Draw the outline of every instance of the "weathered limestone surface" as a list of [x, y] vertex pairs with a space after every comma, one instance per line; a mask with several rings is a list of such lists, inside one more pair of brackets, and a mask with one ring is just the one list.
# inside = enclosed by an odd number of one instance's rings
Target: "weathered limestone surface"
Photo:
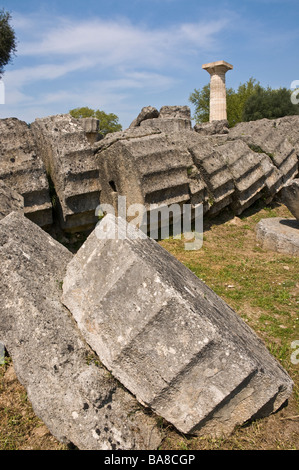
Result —
[[275, 123], [277, 130], [287, 136], [287, 138], [292, 145], [294, 146], [296, 154], [297, 154], [299, 160], [299, 134], [298, 130], [299, 124], [299, 115], [294, 115], [296, 116], [286, 116], [275, 120]]
[[[153, 129], [147, 130], [141, 127], [139, 133], [131, 138], [126, 137], [117, 139], [109, 146], [100, 151], [97, 155], [100, 166], [99, 174], [102, 188], [101, 197], [101, 203], [113, 204], [117, 210], [117, 199], [119, 195], [126, 196], [128, 206], [135, 203], [144, 205], [148, 209], [150, 204], [159, 204], [170, 205], [176, 203], [182, 204], [190, 202], [189, 181], [187, 169], [193, 167], [193, 160], [187, 149], [180, 147], [173, 142], [172, 137]], [[199, 192], [202, 188], [202, 182], [198, 187]], [[196, 195], [196, 186], [193, 191]]]
[[218, 146], [216, 142], [212, 142], [209, 138], [205, 137], [196, 136], [196, 138], [188, 140], [187, 144], [195, 165], [199, 170], [201, 177], [207, 188], [208, 195], [203, 203], [205, 208], [204, 212], [210, 215], [216, 215], [223, 209], [231, 205], [233, 201], [233, 195], [235, 191], [235, 185], [233, 176], [226, 161], [218, 150]]
[[98, 358], [87, 345], [78, 329], [75, 321], [60, 300], [62, 292], [61, 285], [67, 265], [72, 260], [72, 254], [37, 226], [20, 214], [12, 213], [0, 221], [0, 339], [12, 358], [17, 377], [26, 389], [36, 415], [40, 417], [54, 436], [64, 443], [72, 443], [83, 450], [124, 449], [130, 450], [147, 449], [156, 449], [161, 441], [161, 435], [154, 418], [147, 414], [132, 395], [122, 387], [116, 381], [99, 362]]
[[88, 118], [80, 118], [79, 121], [81, 125], [82, 126], [88, 141], [90, 144], [94, 144], [100, 138], [99, 133], [99, 120], [95, 118], [90, 117]]
[[226, 163], [233, 178], [235, 189], [232, 205], [233, 210], [236, 215], [239, 215], [262, 195], [262, 191], [264, 190], [267, 173], [265, 175], [264, 168], [261, 164], [261, 157], [251, 150], [245, 143], [240, 140], [232, 142], [228, 142], [216, 148], [218, 153]]
[[[235, 138], [244, 140], [255, 152], [267, 154], [271, 159], [276, 168], [280, 171], [283, 177], [283, 185], [292, 179], [298, 174], [298, 158], [294, 146], [288, 137], [288, 132], [299, 134], [298, 130], [291, 130], [293, 121], [285, 121], [285, 125], [284, 129], [277, 124], [277, 120], [262, 119], [262, 120], [240, 123], [230, 130], [229, 135], [230, 138]], [[296, 119], [297, 123], [297, 129], [299, 124], [299, 119]]]
[[228, 122], [227, 120], [218, 120], [216, 121], [208, 122], [197, 124], [194, 126], [194, 130], [198, 133], [202, 135], [228, 134], [229, 133]]
[[143, 121], [139, 123], [141, 127], [151, 128], [155, 128], [166, 133], [181, 132], [191, 130], [191, 117], [190, 108], [187, 106], [163, 106], [160, 110], [158, 117], [151, 119], [141, 120]]
[[158, 118], [159, 116], [159, 111], [155, 108], [151, 106], [149, 106], [143, 108], [135, 120], [131, 123], [130, 128], [132, 128], [140, 126], [141, 122], [147, 120], [147, 119], [151, 119]]
[[26, 123], [15, 118], [9, 118], [0, 120], [0, 179], [4, 181], [7, 186], [16, 191], [24, 198], [24, 212], [27, 217], [37, 224], [45, 228], [52, 224], [52, 206], [49, 193], [49, 186], [46, 173], [45, 166], [39, 155], [31, 132]]
[[[118, 196], [126, 196], [128, 204], [142, 204], [149, 210], [150, 205], [191, 204], [193, 209], [202, 202], [205, 216], [215, 216], [225, 208], [239, 214], [261, 197], [268, 203], [288, 183], [298, 176], [299, 137], [299, 116], [290, 116], [274, 120], [263, 120], [240, 124], [229, 130], [227, 126], [227, 121], [223, 120], [197, 125], [192, 130], [190, 108], [186, 106], [164, 106], [159, 110], [149, 106], [144, 108], [129, 129], [109, 135], [98, 142], [98, 120], [91, 118], [79, 120], [67, 115], [58, 115], [36, 120], [29, 129], [26, 123], [15, 119], [5, 119], [0, 122], [0, 180], [24, 197], [24, 214], [40, 226], [47, 228], [53, 224], [52, 202], [54, 206], [55, 224], [67, 232], [75, 232], [94, 228], [97, 222], [95, 211], [100, 203], [107, 203], [117, 207]], [[46, 172], [50, 175], [50, 189]]]
[[284, 186], [281, 192], [283, 200], [283, 201], [290, 211], [295, 218], [299, 221], [299, 179], [294, 179], [288, 183]]
[[55, 187], [59, 202], [58, 207], [61, 227], [66, 231], [78, 231], [88, 229], [96, 224], [95, 209], [98, 205], [100, 196], [99, 169], [91, 146], [88, 141], [83, 128], [78, 121], [67, 114], [38, 119], [31, 125], [37, 145], [38, 150], [44, 161]]
[[151, 106], [143, 108], [137, 118], [130, 125], [129, 129], [133, 129], [139, 127], [150, 129], [159, 130], [167, 133], [170, 132], [178, 132], [187, 130], [191, 130], [191, 117], [190, 108], [187, 106], [163, 106], [159, 111], [155, 108]]
[[[95, 148], [100, 168], [100, 177], [102, 190], [100, 202], [112, 204], [117, 211], [118, 195], [126, 196], [128, 205], [135, 203], [142, 204], [149, 210], [152, 204], [169, 205], [173, 203], [185, 204], [190, 202], [193, 208], [202, 202], [205, 216], [214, 216], [226, 208], [239, 215], [259, 198], [263, 198], [266, 202], [270, 202], [287, 181], [292, 180], [298, 171], [297, 157], [293, 146], [279, 130], [275, 140], [272, 134], [273, 122], [268, 120], [262, 120], [260, 132], [258, 123], [243, 123], [238, 130], [224, 127], [226, 121], [210, 123], [198, 132], [185, 128], [178, 131], [176, 127], [166, 130], [160, 123], [167, 119], [187, 121], [190, 117], [190, 110], [175, 106], [160, 108], [159, 117], [141, 120], [140, 125], [103, 139]], [[145, 107], [141, 114], [148, 117], [153, 110]]]
[[263, 249], [274, 251], [291, 255], [299, 256], [299, 221], [295, 219], [270, 218], [268, 219], [263, 219], [256, 225], [256, 236], [257, 240], [261, 245]]
[[[184, 433], [208, 433], [214, 435], [230, 433], [237, 424], [241, 424], [250, 418], [264, 416], [278, 409], [291, 394], [292, 381], [276, 360], [271, 356], [262, 342], [232, 309], [190, 271], [155, 242], [109, 214], [103, 219], [68, 265], [63, 284], [63, 302], [68, 307], [87, 341], [107, 367], [141, 402], [146, 404]], [[116, 228], [121, 230], [120, 239], [110, 239]], [[109, 229], [110, 238], [99, 238], [105, 227]], [[124, 229], [128, 236], [124, 240]]]
[[1, 179], [0, 182], [0, 220], [12, 212], [17, 211], [24, 213], [24, 198], [19, 194], [15, 191], [5, 185]]

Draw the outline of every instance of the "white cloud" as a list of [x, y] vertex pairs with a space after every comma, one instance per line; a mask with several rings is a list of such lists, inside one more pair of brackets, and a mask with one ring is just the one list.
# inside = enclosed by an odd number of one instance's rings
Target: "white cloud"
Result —
[[65, 62], [61, 64], [59, 63], [47, 63], [39, 65], [23, 67], [19, 69], [7, 71], [5, 75], [5, 81], [10, 86], [19, 87], [30, 83], [31, 84], [37, 81], [46, 80], [54, 80], [58, 78], [63, 77], [69, 73], [77, 71], [81, 69], [89, 68], [93, 63], [90, 59], [82, 57], [81, 56], [80, 60], [74, 60]]
[[[108, 66], [137, 61], [142, 64], [148, 64], [160, 66], [165, 59], [168, 61], [175, 57], [178, 53], [187, 52], [186, 48], [208, 49], [213, 46], [216, 35], [227, 26], [228, 20], [226, 19], [188, 23], [173, 26], [166, 29], [150, 29], [144, 26], [134, 25], [130, 22], [123, 19], [116, 21], [105, 21], [99, 18], [91, 20], [73, 21], [63, 18], [58, 18], [46, 27], [43, 23], [41, 30], [38, 23], [33, 27], [35, 32], [33, 40], [29, 40], [20, 44], [20, 54], [27, 56], [41, 57], [62, 56], [92, 56], [97, 63]], [[36, 35], [39, 30], [39, 40], [36, 39]], [[22, 24], [22, 19], [18, 18], [19, 23]]]
[[[37, 14], [22, 16], [14, 13], [14, 27], [20, 38], [16, 62], [5, 74], [4, 79], [7, 87], [11, 105], [16, 109], [18, 102], [24, 111], [26, 106], [41, 110], [44, 105], [44, 112], [52, 111], [54, 104], [60, 109], [68, 106], [84, 104], [91, 106], [96, 100], [109, 109], [110, 105], [116, 103], [124, 108], [124, 101], [131, 102], [138, 91], [149, 93], [164, 92], [179, 83], [181, 74], [188, 69], [189, 56], [197, 58], [201, 51], [212, 51], [221, 33], [230, 24], [227, 18], [174, 25], [164, 28], [150, 28], [144, 25], [133, 24], [125, 18], [107, 21], [100, 18], [76, 20], [60, 17], [42, 17]], [[27, 114], [32, 115], [32, 108]], [[18, 67], [18, 63], [26, 64]], [[36, 101], [40, 107], [36, 108]]]

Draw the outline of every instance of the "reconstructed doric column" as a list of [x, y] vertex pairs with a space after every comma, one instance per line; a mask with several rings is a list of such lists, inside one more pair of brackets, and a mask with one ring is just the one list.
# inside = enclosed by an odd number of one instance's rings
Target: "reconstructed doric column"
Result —
[[211, 77], [210, 84], [210, 122], [214, 121], [223, 120], [227, 120], [226, 99], [226, 88], [225, 75], [227, 71], [233, 69], [232, 65], [224, 61], [219, 61], [215, 62], [209, 63], [202, 65], [203, 69], [208, 71]]

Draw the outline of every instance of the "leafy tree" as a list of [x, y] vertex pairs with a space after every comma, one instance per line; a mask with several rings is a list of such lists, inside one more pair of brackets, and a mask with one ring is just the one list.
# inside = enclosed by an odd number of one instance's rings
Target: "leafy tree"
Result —
[[[227, 102], [227, 116], [230, 127], [242, 121], [244, 107], [247, 100], [254, 92], [259, 85], [254, 78], [250, 78], [246, 83], [240, 84], [237, 92], [230, 88], [226, 90]], [[210, 86], [208, 83], [200, 90], [195, 89], [189, 98], [190, 102], [195, 105], [195, 111], [194, 118], [197, 123], [202, 122], [209, 122], [210, 90]]]
[[10, 25], [11, 15], [3, 9], [0, 12], [0, 79], [4, 72], [4, 67], [11, 61], [13, 56], [16, 52], [16, 44], [17, 42], [14, 30]]
[[82, 118], [93, 117], [99, 120], [99, 133], [103, 136], [109, 133], [120, 131], [122, 130], [122, 126], [119, 122], [118, 116], [112, 113], [107, 114], [103, 111], [98, 110], [94, 110], [88, 107], [82, 107], [80, 108], [76, 108], [68, 112], [75, 118]]
[[80, 108], [76, 108], [69, 111], [69, 114], [75, 118], [78, 119], [80, 118], [95, 117], [95, 110], [92, 109], [88, 107], [82, 107]]
[[239, 85], [237, 92], [232, 89], [227, 90], [227, 114], [230, 128], [238, 123], [243, 121], [244, 108], [249, 98], [253, 95], [260, 85], [255, 79], [251, 77], [246, 83]]
[[291, 102], [291, 91], [285, 88], [274, 90], [269, 87], [265, 89], [260, 86], [258, 86], [250, 97], [246, 101], [243, 112], [243, 121], [251, 121], [264, 118], [273, 119], [289, 115], [299, 115], [299, 105], [296, 105]]
[[195, 107], [195, 111], [194, 118], [197, 123], [205, 122], [209, 122], [209, 113], [210, 91], [210, 84], [206, 84], [201, 90], [197, 89], [190, 95], [189, 100]]

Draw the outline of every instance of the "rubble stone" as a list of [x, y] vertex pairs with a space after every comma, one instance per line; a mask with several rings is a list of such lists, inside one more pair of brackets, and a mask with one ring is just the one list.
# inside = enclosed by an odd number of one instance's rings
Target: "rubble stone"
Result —
[[91, 145], [95, 143], [100, 138], [99, 133], [99, 120], [95, 118], [90, 117], [88, 118], [80, 118], [79, 121], [83, 128], [88, 141]]
[[140, 126], [141, 122], [142, 122], [149, 119], [154, 119], [159, 117], [159, 111], [155, 108], [151, 106], [149, 106], [143, 108], [135, 120], [131, 123], [130, 128], [132, 128]]
[[[117, 203], [119, 195], [127, 197], [127, 206], [134, 204], [143, 204], [148, 211], [151, 205], [165, 205], [189, 203], [190, 197], [188, 169], [194, 166], [192, 158], [188, 150], [180, 147], [167, 135], [158, 131], [158, 133], [152, 130], [148, 133], [143, 129], [143, 135], [130, 138], [118, 139], [111, 145], [97, 154], [101, 166], [99, 173], [102, 191], [101, 196], [101, 203], [113, 204], [117, 214]], [[200, 180], [198, 186], [193, 188], [193, 195], [202, 190], [202, 184]]]
[[281, 173], [283, 177], [283, 184], [285, 184], [296, 176], [298, 172], [298, 157], [293, 145], [287, 135], [287, 131], [282, 126], [278, 126], [276, 120], [261, 119], [261, 120], [240, 123], [230, 130], [229, 135], [230, 138], [236, 138], [244, 140], [257, 154], [262, 153], [266, 154], [271, 158], [273, 165], [275, 165]]
[[36, 145], [31, 132], [26, 123], [15, 118], [9, 118], [0, 120], [0, 179], [4, 181], [7, 186], [16, 191], [24, 198], [24, 214], [31, 220], [43, 228], [47, 228], [51, 226], [53, 222], [52, 213], [52, 206], [49, 193], [49, 186], [45, 166], [37, 151]]
[[34, 411], [57, 439], [66, 444], [71, 443], [82, 450], [154, 450], [160, 445], [162, 436], [155, 418], [138, 403], [136, 399], [115, 380], [102, 365], [99, 359], [85, 342], [74, 319], [60, 301], [62, 292], [61, 287], [67, 264], [72, 260], [72, 254], [63, 246], [54, 240], [44, 231], [20, 214], [12, 213], [0, 221], [0, 340], [5, 346], [12, 360], [18, 379], [25, 388]]
[[264, 173], [264, 168], [261, 164], [261, 157], [254, 152], [241, 140], [235, 140], [237, 141], [228, 142], [218, 147], [217, 152], [226, 163], [233, 178], [235, 187], [234, 197], [231, 205], [235, 214], [239, 215], [259, 198], [260, 198], [265, 191], [265, 183], [267, 174]]
[[126, 196], [128, 204], [143, 204], [149, 212], [151, 205], [169, 206], [174, 203], [191, 205], [193, 210], [202, 203], [205, 216], [214, 217], [226, 208], [239, 215], [260, 197], [268, 204], [280, 190], [298, 175], [299, 137], [298, 132], [299, 116], [289, 116], [274, 120], [263, 119], [258, 121], [241, 123], [228, 130], [226, 119], [197, 125], [192, 129], [190, 108], [186, 106], [163, 106], [159, 111], [151, 106], [143, 108], [128, 130], [106, 135], [102, 140], [98, 140], [98, 120], [93, 118], [75, 119], [68, 114], [38, 119], [28, 128], [27, 124], [16, 119], [2, 120], [0, 124], [1, 141], [0, 146], [0, 180], [24, 197], [24, 211], [26, 216], [44, 228], [51, 227], [55, 215], [55, 227], [66, 232], [79, 232], [93, 229], [97, 223], [96, 208], [101, 204], [111, 204], [117, 209], [118, 196]]
[[299, 131], [298, 133], [299, 125], [299, 115], [294, 115], [296, 116], [286, 116], [275, 120], [275, 125], [277, 130], [286, 136], [289, 141], [294, 147], [294, 148], [299, 160]]
[[160, 110], [158, 117], [154, 119], [149, 119], [143, 120], [140, 124], [141, 127], [151, 128], [155, 128], [161, 131], [166, 133], [183, 132], [186, 130], [191, 130], [191, 114], [189, 106], [163, 106]]
[[271, 218], [267, 219], [263, 219], [256, 225], [256, 237], [263, 249], [284, 253], [290, 255], [299, 256], [299, 222], [295, 219]]
[[215, 121], [197, 124], [194, 126], [194, 130], [198, 133], [204, 135], [226, 134], [230, 133], [228, 127], [229, 125], [227, 120], [218, 120], [220, 121]]
[[281, 191], [283, 200], [285, 204], [288, 208], [294, 217], [299, 221], [299, 179], [294, 179], [285, 185]]
[[[75, 318], [82, 333], [91, 347], [95, 350], [104, 364], [118, 380], [136, 396], [140, 403], [145, 404], [174, 425], [179, 430], [185, 433], [221, 435], [232, 432], [235, 426], [243, 423], [253, 417], [262, 417], [278, 409], [291, 396], [292, 380], [268, 351], [262, 342], [232, 309], [190, 271], [155, 242], [120, 219], [107, 214], [68, 265], [63, 284], [63, 301]], [[117, 229], [119, 237], [112, 238]]]
[[202, 180], [204, 181], [208, 191], [208, 214], [214, 216], [226, 207], [230, 206], [233, 201], [233, 195], [235, 191], [235, 186], [233, 176], [221, 152], [218, 151], [216, 146], [207, 138], [201, 138], [199, 135], [192, 143], [188, 142], [188, 148], [192, 156], [193, 160], [201, 175]]
[[55, 187], [58, 198], [58, 208], [61, 228], [67, 232], [87, 230], [95, 226], [96, 222], [95, 210], [99, 203], [100, 197], [99, 170], [92, 147], [89, 143], [83, 129], [78, 120], [66, 114], [37, 119], [31, 126], [37, 144], [38, 150], [44, 161]]

